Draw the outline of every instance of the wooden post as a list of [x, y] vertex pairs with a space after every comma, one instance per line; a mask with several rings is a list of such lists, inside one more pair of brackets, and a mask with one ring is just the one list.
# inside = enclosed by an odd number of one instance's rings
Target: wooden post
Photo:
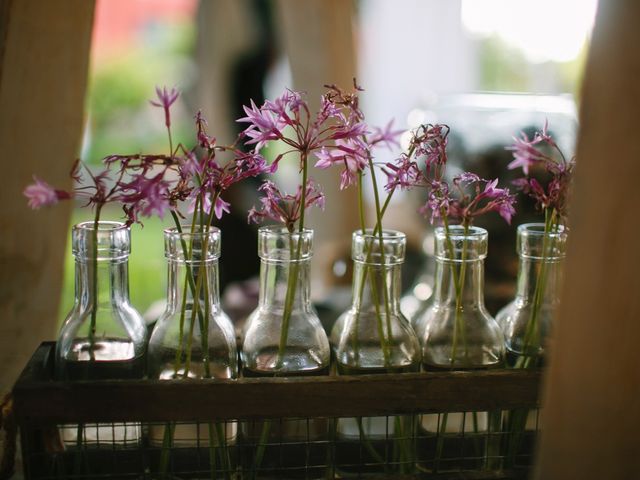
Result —
[[35, 212], [29, 210], [22, 192], [34, 173], [44, 180], [61, 188], [70, 188], [69, 170], [78, 153], [83, 126], [83, 108], [87, 79], [94, 6], [93, 0], [4, 0], [0, 7], [0, 143], [2, 147], [0, 189], [0, 394], [8, 391], [40, 341], [55, 337], [65, 247], [69, 232], [70, 203], [47, 210]]
[[640, 3], [635, 0], [600, 1], [586, 72], [581, 107], [576, 183], [572, 200], [571, 227], [562, 307], [556, 324], [543, 406], [544, 412], [536, 478], [541, 480], [570, 479], [632, 479], [640, 475], [640, 275], [640, 224], [637, 214], [640, 210], [640, 145], [638, 141], [640, 97], [640, 29]]
[[[353, 2], [341, 0], [278, 0], [276, 4], [283, 47], [288, 57], [295, 89], [306, 92], [312, 111], [317, 111], [325, 84], [335, 84], [349, 90], [357, 73], [354, 34], [352, 29], [353, 15]], [[339, 190], [339, 169], [333, 168], [328, 170], [312, 169], [312, 175], [323, 187], [326, 197], [326, 208], [324, 212], [310, 210], [308, 225], [315, 229], [314, 276], [325, 277], [321, 283], [326, 284], [331, 277], [331, 266], [339, 254], [349, 255], [351, 234], [358, 227], [357, 192], [353, 187], [344, 191]], [[318, 293], [318, 284], [314, 289], [314, 293]], [[310, 165], [316, 162], [312, 157]]]

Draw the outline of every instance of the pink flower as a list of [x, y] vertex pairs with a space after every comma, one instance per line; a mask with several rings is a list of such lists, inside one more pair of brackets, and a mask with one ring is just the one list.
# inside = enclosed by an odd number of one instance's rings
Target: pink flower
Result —
[[28, 200], [29, 207], [33, 209], [38, 209], [44, 206], [52, 205], [56, 203], [60, 200], [68, 199], [72, 198], [71, 194], [61, 190], [57, 190], [47, 183], [34, 176], [33, 175], [34, 183], [28, 186], [24, 189], [23, 194]]
[[130, 221], [137, 221], [138, 214], [150, 218], [155, 212], [161, 219], [170, 207], [170, 201], [169, 182], [164, 179], [164, 172], [162, 172], [149, 179], [143, 174], [134, 175], [131, 182], [121, 184], [121, 194], [116, 198], [128, 208], [129, 216]]
[[[214, 210], [214, 214], [217, 219], [221, 219], [224, 212], [230, 213], [231, 204], [225, 201], [218, 196], [215, 203]], [[210, 196], [205, 195], [203, 208], [206, 214], [211, 214], [211, 200]], [[190, 214], [193, 213], [195, 209], [196, 198], [194, 197], [191, 202], [188, 210]]]
[[337, 164], [343, 166], [344, 170], [341, 173], [341, 180], [340, 189], [344, 189], [357, 182], [358, 173], [362, 171], [367, 167], [368, 159], [368, 147], [360, 138], [346, 140], [337, 140], [334, 147], [323, 147], [314, 153], [318, 160], [314, 165], [319, 168], [325, 169]]
[[506, 147], [507, 150], [511, 150], [513, 153], [514, 160], [508, 164], [508, 168], [511, 169], [522, 168], [522, 169], [526, 176], [532, 166], [549, 158], [533, 145], [535, 145], [540, 142], [540, 137], [536, 136], [533, 140], [529, 140], [528, 136], [523, 132], [521, 132], [521, 138], [514, 137], [514, 143], [510, 146]]
[[400, 146], [398, 139], [403, 132], [403, 130], [394, 130], [392, 129], [394, 121], [392, 118], [384, 128], [374, 127], [374, 132], [369, 141], [370, 145], [375, 145], [380, 143], [386, 145], [389, 149], [393, 146]]
[[450, 210], [450, 204], [451, 200], [449, 192], [449, 187], [446, 182], [438, 181], [431, 181], [427, 202], [418, 210], [422, 215], [430, 217], [430, 222], [433, 224], [436, 219], [442, 218], [443, 215], [448, 215]]
[[241, 118], [235, 121], [248, 123], [250, 125], [241, 133], [250, 139], [247, 144], [255, 144], [256, 150], [260, 150], [268, 141], [277, 139], [282, 137], [281, 128], [278, 124], [276, 116], [273, 112], [264, 107], [258, 108], [252, 99], [250, 107], [244, 106], [243, 108], [247, 116]]
[[411, 139], [411, 147], [414, 151], [417, 157], [424, 156], [426, 173], [428, 176], [435, 167], [437, 176], [441, 176], [437, 167], [444, 167], [448, 161], [446, 150], [448, 142], [449, 126], [442, 124], [427, 124], [420, 127]]
[[497, 188], [498, 179], [486, 180], [471, 172], [465, 172], [453, 178], [453, 183], [457, 190], [456, 196], [452, 195], [446, 182], [442, 181], [432, 181], [428, 202], [419, 210], [425, 215], [431, 215], [431, 221], [444, 215], [450, 218], [454, 218], [467, 225], [471, 224], [473, 219], [490, 212], [497, 212], [508, 224], [515, 213], [515, 196], [510, 193], [508, 189]]
[[304, 208], [301, 204], [302, 198], [302, 190], [300, 185], [295, 195], [287, 194], [282, 194], [275, 184], [270, 181], [265, 181], [259, 188], [265, 195], [260, 200], [261, 203], [260, 208], [252, 208], [249, 212], [248, 219], [249, 223], [261, 223], [266, 219], [270, 219], [283, 224], [291, 231], [293, 231], [295, 223], [300, 217], [303, 208], [307, 209], [313, 206], [317, 206], [323, 209], [325, 200], [324, 195], [316, 184], [312, 180], [308, 180], [305, 195], [305, 203]]
[[387, 176], [387, 182], [385, 186], [386, 191], [391, 192], [397, 188], [404, 189], [408, 189], [423, 184], [424, 179], [418, 166], [417, 163], [405, 155], [402, 155], [395, 163], [391, 162], [387, 163], [383, 169], [384, 172]]
[[159, 101], [150, 100], [150, 103], [155, 106], [160, 107], [164, 109], [165, 117], [165, 124], [168, 129], [171, 123], [170, 120], [170, 109], [171, 105], [175, 102], [179, 95], [179, 91], [174, 88], [170, 89], [172, 90], [168, 92], [166, 87], [160, 88], [156, 86], [156, 93]]
[[[506, 148], [513, 151], [514, 160], [509, 164], [508, 168], [515, 168], [522, 167], [526, 177], [516, 180], [512, 183], [525, 194], [534, 199], [538, 208], [542, 210], [550, 209], [555, 210], [560, 217], [566, 216], [567, 198], [575, 164], [575, 158], [567, 160], [557, 144], [548, 132], [548, 123], [546, 120], [542, 131], [536, 132], [533, 140], [529, 141], [527, 135], [522, 133], [522, 139], [516, 139], [514, 144]], [[544, 187], [536, 178], [529, 177], [529, 168], [535, 164], [542, 164], [551, 178]], [[535, 146], [539, 144], [547, 145], [558, 155], [546, 154]]]

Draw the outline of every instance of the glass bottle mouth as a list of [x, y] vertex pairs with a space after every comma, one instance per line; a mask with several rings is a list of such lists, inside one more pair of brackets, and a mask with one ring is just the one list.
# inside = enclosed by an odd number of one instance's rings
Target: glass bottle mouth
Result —
[[[398, 265], [404, 262], [406, 247], [406, 235], [399, 231], [382, 229], [381, 235], [376, 232], [375, 236], [372, 228], [363, 230], [357, 230], [352, 233], [352, 258], [355, 262], [373, 265]], [[379, 238], [382, 237], [382, 245]]]
[[435, 228], [435, 256], [437, 260], [451, 262], [462, 262], [483, 260], [486, 258], [488, 245], [488, 232], [483, 228], [471, 226], [466, 229], [461, 225], [450, 225], [447, 230], [444, 226]]
[[556, 260], [563, 259], [566, 255], [566, 245], [568, 234], [568, 229], [563, 225], [559, 225], [553, 231], [545, 233], [545, 223], [526, 223], [518, 226], [517, 233], [517, 252], [521, 257], [540, 260]]
[[262, 260], [272, 262], [292, 262], [305, 261], [311, 259], [313, 252], [313, 230], [305, 228], [302, 232], [296, 231], [292, 233], [288, 231], [286, 227], [278, 226], [264, 226], [259, 228], [258, 235], [258, 254]]
[[191, 225], [181, 225], [181, 233], [177, 227], [168, 228], [164, 230], [165, 255], [168, 260], [183, 263], [199, 263], [218, 260], [220, 256], [221, 242], [221, 231], [216, 227], [211, 226], [204, 230], [200, 226], [196, 226], [192, 232]]
[[130, 235], [130, 228], [125, 224], [121, 222], [111, 221], [99, 221], [97, 227], [97, 234], [94, 221], [80, 222], [72, 227], [72, 254], [79, 260], [117, 260], [126, 259], [129, 255], [131, 250]]

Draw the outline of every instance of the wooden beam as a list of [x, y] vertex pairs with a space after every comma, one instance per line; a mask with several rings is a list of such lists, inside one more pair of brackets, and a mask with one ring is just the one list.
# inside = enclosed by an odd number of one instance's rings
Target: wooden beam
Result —
[[2, 148], [0, 202], [0, 363], [0, 393], [7, 391], [40, 341], [55, 336], [65, 246], [69, 231], [70, 203], [45, 211], [34, 212], [29, 210], [22, 192], [34, 173], [48, 182], [61, 188], [70, 187], [69, 169], [78, 153], [83, 123], [83, 107], [87, 78], [94, 6], [94, 0], [12, 0], [1, 2], [0, 14], [0, 142]]
[[636, 215], [640, 208], [640, 154], [638, 108], [640, 104], [640, 3], [635, 0], [600, 1], [588, 60], [582, 97], [577, 155], [577, 171], [572, 206], [563, 302], [555, 330], [543, 408], [544, 412], [537, 475], [539, 480], [570, 479], [637, 479], [640, 471], [640, 350], [637, 345], [640, 334], [640, 223]]
[[[40, 347], [13, 390], [16, 415], [19, 422], [37, 424], [82, 421], [200, 421], [237, 419], [330, 416], [354, 416], [506, 409], [537, 406], [539, 371], [493, 370], [489, 371], [283, 378], [247, 378], [236, 380], [181, 380], [171, 381], [147, 380], [51, 381], [52, 344]], [[187, 400], [190, 408], [177, 408]]]

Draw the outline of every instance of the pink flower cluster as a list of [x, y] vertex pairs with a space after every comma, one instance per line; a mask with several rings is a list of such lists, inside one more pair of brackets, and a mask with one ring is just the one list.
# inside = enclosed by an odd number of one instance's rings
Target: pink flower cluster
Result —
[[[567, 159], [548, 131], [548, 121], [545, 121], [542, 131], [538, 131], [531, 140], [523, 131], [520, 138], [514, 137], [514, 144], [505, 148], [513, 152], [514, 160], [508, 165], [509, 169], [522, 168], [525, 177], [515, 180], [514, 185], [527, 195], [534, 199], [538, 208], [542, 210], [554, 210], [560, 218], [566, 217], [569, 190], [575, 166], [575, 158]], [[546, 173], [549, 178], [545, 185], [530, 175], [530, 171], [537, 169]]]
[[[447, 162], [447, 141], [449, 129], [446, 125], [424, 125], [413, 132], [408, 152], [383, 165], [374, 162], [373, 153], [378, 146], [397, 147], [400, 133], [390, 121], [384, 128], [369, 127], [365, 122], [358, 95], [362, 89], [354, 83], [354, 91], [348, 92], [329, 84], [317, 112], [312, 115], [303, 94], [288, 89], [281, 96], [258, 107], [254, 102], [244, 108], [246, 116], [237, 121], [248, 124], [241, 135], [250, 151], [243, 151], [235, 145], [223, 146], [207, 133], [205, 120], [199, 111], [195, 117], [196, 145], [189, 150], [180, 144], [167, 155], [158, 154], [110, 155], [104, 159], [105, 168], [96, 174], [79, 162], [71, 173], [78, 185], [70, 192], [55, 189], [38, 178], [23, 191], [33, 209], [71, 198], [85, 198], [88, 204], [99, 207], [110, 202], [121, 203], [130, 224], [150, 215], [164, 216], [168, 210], [175, 216], [182, 216], [180, 206], [185, 203], [188, 211], [199, 210], [217, 218], [230, 211], [230, 204], [221, 197], [230, 186], [247, 178], [274, 173], [283, 159], [292, 155], [299, 164], [303, 179], [295, 194], [281, 193], [272, 181], [266, 180], [259, 189], [264, 195], [259, 206], [249, 212], [249, 222], [278, 221], [293, 231], [296, 222], [303, 223], [305, 209], [315, 206], [324, 207], [324, 197], [318, 185], [306, 175], [311, 155], [315, 156], [315, 167], [324, 169], [336, 166], [340, 167], [340, 189], [356, 184], [361, 176], [377, 167], [387, 175], [385, 189], [389, 197], [398, 189], [421, 187], [428, 191], [428, 200], [420, 210], [432, 220], [446, 216], [468, 223], [475, 217], [493, 211], [509, 222], [514, 212], [514, 198], [507, 189], [497, 188], [497, 180], [485, 180], [467, 172], [453, 179], [453, 190], [443, 178]], [[567, 163], [557, 163], [536, 147], [542, 143], [558, 148], [545, 129], [530, 141], [525, 136], [512, 147], [515, 159], [509, 168], [522, 166], [526, 173], [531, 165], [543, 163], [555, 177], [546, 190], [534, 179], [521, 179], [517, 185], [545, 205], [561, 203], [564, 193], [564, 175], [571, 166]], [[171, 107], [178, 99], [179, 91], [156, 88], [157, 100], [150, 102], [164, 111], [165, 121], [171, 145]], [[288, 147], [269, 165], [259, 151], [270, 141], [283, 142]], [[219, 159], [223, 154], [231, 158], [224, 162]], [[382, 210], [377, 213], [381, 220]]]
[[56, 203], [60, 200], [64, 200], [70, 198], [70, 194], [68, 192], [56, 189], [44, 181], [33, 175], [34, 183], [26, 187], [23, 194], [27, 197], [29, 207], [33, 209], [38, 209], [44, 206], [52, 205]]
[[[222, 146], [206, 133], [206, 122], [199, 111], [195, 117], [197, 146], [187, 149], [181, 145], [169, 155], [153, 154], [111, 155], [103, 159], [104, 169], [95, 175], [86, 165], [76, 162], [72, 175], [77, 184], [72, 192], [57, 190], [35, 177], [35, 183], [27, 187], [24, 192], [32, 209], [55, 203], [60, 199], [85, 198], [88, 204], [99, 206], [112, 202], [121, 204], [127, 217], [128, 223], [139, 222], [141, 217], [156, 215], [163, 217], [169, 210], [181, 217], [180, 206], [185, 201], [191, 210], [197, 206], [209, 214], [213, 213], [218, 219], [231, 207], [220, 195], [236, 182], [271, 171], [264, 158], [256, 153], [247, 153], [234, 146]], [[156, 88], [158, 100], [150, 103], [163, 109], [165, 114], [165, 124], [170, 135], [170, 108], [179, 96], [179, 91]], [[217, 157], [224, 152], [231, 155], [232, 159], [223, 164]], [[84, 176], [79, 168], [84, 165]]]
[[440, 181], [433, 181], [427, 202], [421, 209], [421, 213], [431, 216], [431, 220], [445, 216], [458, 220], [462, 225], [470, 225], [474, 218], [490, 212], [497, 212], [509, 225], [515, 212], [515, 197], [505, 188], [497, 188], [498, 179], [486, 180], [470, 172], [465, 172], [453, 178], [453, 182], [457, 195], [452, 195], [446, 182]]
[[248, 220], [252, 223], [262, 223], [266, 218], [284, 224], [291, 233], [294, 230], [295, 224], [300, 218], [303, 208], [308, 208], [315, 205], [323, 209], [325, 198], [318, 185], [312, 180], [308, 180], [306, 185], [305, 198], [305, 204], [302, 208], [302, 186], [299, 186], [295, 195], [287, 194], [282, 194], [273, 182], [269, 181], [265, 181], [258, 189], [265, 194], [261, 199], [261, 204], [259, 208], [253, 208], [249, 211]]

